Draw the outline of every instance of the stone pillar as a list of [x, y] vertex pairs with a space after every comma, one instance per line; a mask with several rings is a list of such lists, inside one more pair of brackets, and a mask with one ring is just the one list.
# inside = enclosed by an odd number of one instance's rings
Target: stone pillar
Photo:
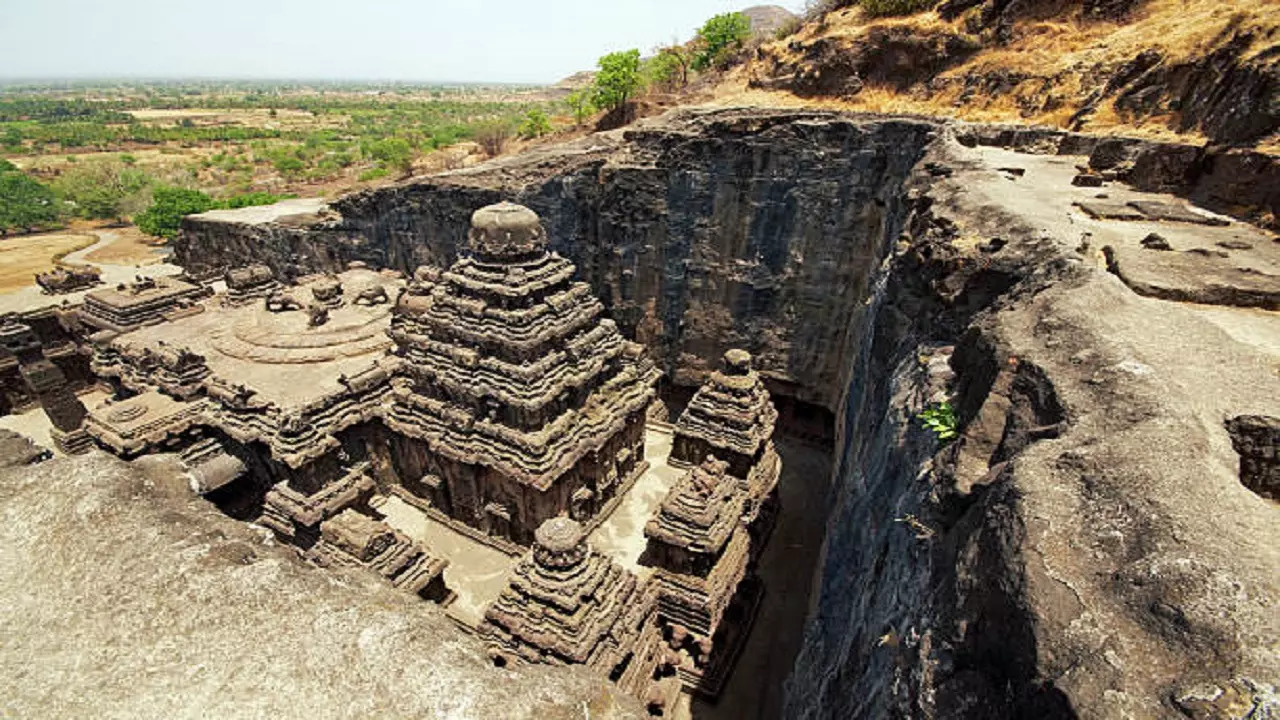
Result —
[[57, 448], [68, 455], [86, 452], [92, 447], [92, 440], [83, 427], [87, 411], [84, 405], [70, 389], [65, 375], [59, 367], [44, 357], [41, 344], [28, 326], [11, 322], [0, 327], [0, 344], [17, 358], [21, 375], [39, 401], [42, 408], [52, 424], [51, 435]]

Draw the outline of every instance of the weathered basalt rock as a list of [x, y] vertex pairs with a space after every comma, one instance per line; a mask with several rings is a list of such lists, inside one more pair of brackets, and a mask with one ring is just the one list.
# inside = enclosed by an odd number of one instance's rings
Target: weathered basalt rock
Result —
[[865, 84], [892, 87], [900, 91], [930, 80], [942, 71], [974, 54], [981, 46], [975, 37], [944, 30], [923, 31], [904, 27], [877, 27], [853, 41], [828, 37], [818, 38], [807, 44], [793, 41], [788, 48], [797, 58], [785, 58], [760, 51], [749, 82], [752, 87], [789, 90], [803, 96], [852, 96], [861, 91]]
[[[849, 384], [820, 595], [788, 689], [787, 717], [1096, 717], [1137, 716], [1245, 717], [1250, 712], [1274, 712], [1275, 623], [1269, 599], [1276, 595], [1273, 506], [1253, 495], [1236, 477], [1237, 457], [1221, 417], [1261, 411], [1280, 391], [1262, 352], [1229, 336], [1195, 309], [1137, 295], [1079, 253], [1066, 228], [1047, 225], [1034, 206], [1005, 200], [1007, 179], [959, 149], [939, 141], [925, 159], [957, 170], [944, 180], [922, 168], [908, 186], [916, 204], [883, 286], [862, 319], [867, 345]], [[913, 417], [939, 398], [952, 400], [958, 420], [958, 439], [942, 444]], [[1248, 452], [1266, 444], [1249, 435]], [[998, 236], [999, 244], [962, 240]]]
[[208, 503], [191, 497], [180, 467], [153, 459], [127, 464], [100, 453], [0, 471], [0, 538], [6, 554], [0, 565], [0, 628], [6, 640], [0, 654], [0, 715], [19, 717], [110, 717], [335, 718], [389, 715], [408, 717], [559, 719], [643, 717], [640, 705], [602, 679], [576, 669], [493, 668], [476, 638], [461, 634], [443, 613], [363, 572], [336, 570], [323, 575], [251, 527], [221, 515]]

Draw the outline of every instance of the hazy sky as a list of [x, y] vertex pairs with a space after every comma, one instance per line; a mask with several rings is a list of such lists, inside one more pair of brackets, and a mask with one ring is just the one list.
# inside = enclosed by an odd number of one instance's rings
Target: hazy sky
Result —
[[[636, 47], [644, 51], [675, 38], [688, 39], [708, 16], [765, 2], [721, 0], [541, 0], [468, 2], [453, 0], [0, 0], [0, 35], [4, 46], [0, 77], [163, 77], [389, 79], [454, 81], [553, 82], [576, 71], [593, 67], [596, 59], [607, 51]], [[786, 0], [777, 3], [797, 12], [804, 0]]]

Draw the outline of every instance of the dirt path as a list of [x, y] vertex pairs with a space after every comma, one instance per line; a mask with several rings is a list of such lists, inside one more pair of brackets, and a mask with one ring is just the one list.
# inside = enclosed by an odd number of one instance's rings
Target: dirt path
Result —
[[67, 262], [83, 261], [89, 264], [146, 265], [162, 262], [169, 250], [144, 234], [135, 225], [118, 228], [105, 228], [95, 231], [99, 238], [99, 244], [67, 256]]
[[35, 274], [53, 269], [57, 257], [92, 246], [95, 242], [95, 236], [89, 233], [61, 232], [11, 237], [0, 240], [0, 293], [10, 292], [33, 285]]
[[151, 245], [137, 228], [89, 228], [0, 239], [0, 313], [17, 312], [60, 304], [65, 300], [77, 304], [88, 290], [61, 295], [46, 295], [35, 283], [35, 273], [50, 270], [59, 262], [69, 265], [90, 265], [100, 269], [104, 285], [112, 285], [132, 280], [137, 276], [163, 276], [180, 274], [182, 269], [166, 262], [167, 249]]

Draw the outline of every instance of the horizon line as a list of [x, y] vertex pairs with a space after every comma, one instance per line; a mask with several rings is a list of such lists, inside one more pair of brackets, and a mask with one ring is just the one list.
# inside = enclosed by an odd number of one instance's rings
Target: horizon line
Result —
[[12, 76], [0, 75], [0, 84], [55, 82], [180, 82], [229, 83], [236, 82], [285, 83], [348, 83], [373, 85], [380, 84], [395, 84], [449, 86], [512, 86], [531, 87], [555, 85], [559, 80], [552, 82], [515, 81], [507, 80], [437, 80], [398, 78], [295, 76], [240, 76], [198, 75], [176, 76], [150, 75], [76, 75]]

